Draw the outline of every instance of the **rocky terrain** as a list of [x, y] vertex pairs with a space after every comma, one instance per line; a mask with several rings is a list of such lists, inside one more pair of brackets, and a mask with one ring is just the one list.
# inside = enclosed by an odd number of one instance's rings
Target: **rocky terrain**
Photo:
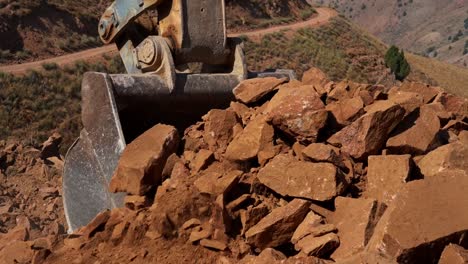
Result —
[[[2, 232], [9, 231], [0, 236], [0, 263], [151, 263], [436, 263], [467, 263], [468, 243], [466, 237], [468, 230], [468, 158], [468, 100], [448, 94], [439, 88], [420, 83], [404, 82], [401, 86], [389, 87], [356, 83], [349, 81], [332, 82], [319, 69], [313, 68], [305, 73], [302, 81], [268, 78], [244, 81], [234, 91], [236, 99], [227, 109], [213, 109], [198, 122], [182, 132], [169, 125], [158, 124], [130, 143], [124, 152], [110, 184], [110, 191], [126, 192], [125, 207], [103, 212], [86, 226], [68, 235], [62, 235], [59, 177], [51, 175], [45, 189], [39, 184], [33, 184], [29, 194], [17, 181], [29, 182], [36, 177], [24, 178], [32, 168], [53, 168], [61, 165], [56, 153], [59, 136], [52, 136], [40, 150], [27, 151], [23, 146], [4, 146], [5, 160], [19, 160], [3, 168], [2, 197]], [[36, 213], [34, 205], [43, 212]], [[23, 158], [12, 159], [13, 154]]]
[[342, 14], [381, 39], [388, 44], [395, 44], [407, 50], [418, 54], [427, 56], [462, 67], [466, 68], [468, 63], [468, 3], [464, 0], [400, 0], [396, 1], [376, 0], [372, 1], [362, 0], [349, 1], [333, 0], [309, 0], [308, 2], [314, 5], [330, 6], [336, 9]]

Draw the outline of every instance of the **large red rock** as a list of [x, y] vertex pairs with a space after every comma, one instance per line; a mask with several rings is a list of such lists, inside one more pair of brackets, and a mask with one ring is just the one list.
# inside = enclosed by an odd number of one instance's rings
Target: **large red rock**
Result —
[[266, 118], [263, 116], [258, 116], [247, 125], [244, 129], [229, 145], [226, 151], [225, 156], [227, 159], [237, 161], [245, 161], [254, 158], [258, 155], [260, 151], [270, 149], [273, 147], [273, 142], [274, 131], [273, 127], [266, 122]]
[[360, 90], [366, 90], [368, 86], [369, 85], [363, 84], [361, 84], [346, 80], [345, 80], [336, 84], [335, 86], [328, 95], [326, 103], [329, 104], [335, 101], [345, 100], [346, 99], [353, 98], [356, 93]]
[[419, 94], [423, 97], [423, 102], [426, 104], [430, 102], [439, 94], [440, 90], [437, 88], [430, 86], [426, 84], [415, 82], [404, 82], [398, 90], [400, 91], [407, 92], [411, 92]]
[[400, 189], [405, 185], [411, 175], [411, 171], [413, 163], [410, 154], [406, 155], [393, 155], [373, 156], [369, 156], [368, 160], [367, 179], [367, 186], [365, 194], [367, 197], [371, 197], [378, 200], [380, 202], [387, 204], [391, 203]]
[[363, 250], [371, 236], [374, 226], [374, 218], [376, 217], [377, 201], [373, 199], [366, 199], [362, 198], [358, 199], [340, 197], [335, 198], [335, 212], [330, 222], [334, 224], [338, 230], [338, 235], [340, 239], [340, 247], [332, 253], [332, 257], [335, 261], [345, 259]]
[[162, 172], [168, 157], [177, 150], [179, 139], [177, 131], [174, 127], [165, 125], [158, 124], [141, 135], [127, 146], [122, 154], [117, 168], [110, 183], [110, 191], [115, 192], [126, 192], [133, 195], [143, 195], [161, 183], [162, 177]]
[[305, 85], [312, 85], [318, 93], [322, 95], [327, 93], [326, 89], [325, 88], [326, 84], [330, 82], [328, 78], [325, 73], [324, 73], [319, 69], [314, 67], [303, 73], [302, 82]]
[[407, 183], [397, 195], [393, 203], [391, 203], [380, 220], [368, 245], [369, 250], [402, 263], [433, 263], [441, 254], [445, 246], [451, 243], [456, 243], [468, 235], [468, 178], [464, 175], [448, 175], [433, 177]]
[[418, 162], [418, 166], [425, 177], [433, 177], [440, 173], [450, 173], [450, 172], [463, 174], [468, 175], [468, 144], [461, 142], [455, 142], [450, 144], [442, 146], [432, 151], [425, 156]]
[[319, 132], [325, 125], [328, 117], [328, 113], [324, 105], [319, 96], [315, 91], [312, 86], [299, 86], [301, 87], [290, 88], [286, 87], [280, 89], [278, 93], [271, 100], [265, 110], [265, 112], [268, 116], [269, 121], [277, 128], [301, 141], [305, 141], [316, 142]]
[[285, 78], [268, 77], [264, 78], [258, 78], [245, 80], [241, 82], [238, 86], [233, 89], [233, 92], [237, 100], [238, 100], [246, 104], [252, 103], [257, 101], [267, 94], [271, 92], [280, 85], [286, 82], [288, 80]]
[[316, 214], [312, 211], [308, 213], [303, 222], [298, 226], [293, 235], [290, 241], [294, 244], [298, 242], [298, 241], [306, 236], [310, 235], [312, 230], [318, 226], [322, 225], [323, 219], [322, 217]]
[[325, 256], [336, 249], [340, 244], [340, 240], [337, 234], [333, 233], [329, 233], [322, 236], [315, 237], [311, 235], [307, 236], [299, 241], [295, 246], [295, 249], [308, 256], [310, 255], [313, 256], [321, 257]]
[[385, 105], [381, 105], [378, 109], [374, 109], [373, 112], [367, 114], [361, 117], [328, 139], [328, 142], [333, 145], [341, 147], [341, 151], [347, 153], [355, 159], [364, 159], [369, 155], [377, 154], [382, 148], [384, 146], [389, 134], [399, 123], [402, 119], [405, 112], [403, 108], [392, 103]]
[[329, 145], [322, 143], [313, 143], [302, 149], [301, 153], [306, 160], [310, 160], [316, 162], [329, 162], [335, 165], [340, 167], [344, 166], [343, 159], [340, 152], [339, 148]]
[[463, 118], [467, 116], [468, 116], [468, 99], [449, 94], [443, 92], [438, 95], [434, 101], [441, 104], [447, 112], [452, 113], [457, 117], [459, 118]]
[[422, 106], [419, 110], [414, 112], [405, 118], [395, 130], [394, 135], [390, 138], [388, 140], [386, 144], [387, 148], [393, 153], [401, 153], [422, 154], [434, 147], [437, 142], [436, 136], [440, 128], [440, 121], [436, 113], [430, 108]]
[[282, 196], [286, 196], [304, 198], [320, 201], [327, 201], [341, 194], [347, 186], [346, 181], [341, 171], [335, 166], [329, 163], [315, 163], [303, 161], [298, 161], [287, 154], [283, 154], [277, 156], [263, 168], [259, 172], [257, 176], [259, 181], [266, 186]]
[[468, 250], [462, 247], [455, 244], [451, 244], [447, 246], [446, 246], [444, 250], [438, 263], [441, 264], [464, 264], [468, 263]]
[[234, 134], [234, 128], [238, 123], [237, 117], [235, 112], [229, 110], [225, 110], [213, 109], [204, 116], [203, 115], [204, 125], [204, 129], [203, 138], [210, 147], [212, 151], [218, 148], [222, 150], [226, 148], [229, 143], [232, 139]]
[[245, 234], [246, 242], [258, 248], [263, 249], [270, 247], [276, 247], [288, 242], [291, 238], [296, 228], [303, 220], [309, 211], [310, 202], [304, 200], [296, 199], [286, 205], [275, 209], [258, 223], [247, 231]]
[[364, 108], [364, 103], [361, 97], [352, 97], [354, 98], [345, 99], [335, 102], [329, 104], [325, 107], [330, 112], [333, 117], [336, 124], [340, 126], [344, 126], [348, 125], [355, 120], [365, 113]]
[[405, 109], [408, 114], [412, 112], [424, 104], [424, 100], [423, 96], [417, 93], [411, 92], [396, 91], [395, 93], [389, 94], [389, 96], [388, 100], [389, 100], [401, 106]]

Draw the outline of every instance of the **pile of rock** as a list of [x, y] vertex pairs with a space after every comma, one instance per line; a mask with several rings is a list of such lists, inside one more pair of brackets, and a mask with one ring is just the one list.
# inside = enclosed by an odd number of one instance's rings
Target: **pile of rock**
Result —
[[61, 175], [63, 168], [63, 162], [59, 152], [61, 136], [54, 133], [39, 149], [16, 142], [0, 142], [1, 149], [0, 154], [0, 263], [27, 263], [35, 259], [43, 259], [47, 250], [53, 246], [65, 233], [65, 219], [63, 211], [61, 192]]
[[237, 100], [224, 110], [215, 109], [206, 114], [202, 121], [188, 128], [181, 139], [173, 126], [156, 125], [130, 144], [124, 152], [110, 185], [111, 191], [126, 192], [126, 208], [105, 212], [54, 248], [47, 260], [52, 262], [74, 258], [89, 264], [96, 260], [126, 263], [130, 261], [171, 263], [171, 246], [189, 255], [189, 262], [204, 252], [197, 263], [329, 263], [436, 263], [440, 258], [442, 263], [466, 263], [468, 241], [468, 101], [445, 93], [437, 88], [417, 83], [404, 83], [398, 87], [361, 84], [348, 81], [332, 82], [316, 68], [305, 73], [302, 82], [271, 78], [246, 80], [233, 90]]

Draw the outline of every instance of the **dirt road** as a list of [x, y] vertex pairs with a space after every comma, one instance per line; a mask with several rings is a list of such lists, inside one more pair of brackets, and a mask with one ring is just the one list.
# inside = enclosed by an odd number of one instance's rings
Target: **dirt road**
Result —
[[[115, 45], [109, 45], [101, 47], [86, 50], [62, 56], [47, 59], [38, 61], [21, 64], [9, 65], [0, 66], [0, 72], [4, 72], [14, 74], [24, 74], [28, 69], [40, 70], [43, 64], [51, 63], [55, 63], [61, 66], [74, 63], [79, 60], [90, 60], [108, 53], [117, 52]], [[328, 8], [321, 7], [316, 9], [317, 11], [317, 15], [308, 20], [286, 25], [273, 26], [273, 27], [240, 33], [232, 34], [228, 35], [234, 37], [239, 36], [246, 36], [250, 38], [256, 39], [264, 35], [284, 30], [296, 30], [301, 28], [319, 26], [327, 23], [329, 19], [337, 15], [336, 11]]]

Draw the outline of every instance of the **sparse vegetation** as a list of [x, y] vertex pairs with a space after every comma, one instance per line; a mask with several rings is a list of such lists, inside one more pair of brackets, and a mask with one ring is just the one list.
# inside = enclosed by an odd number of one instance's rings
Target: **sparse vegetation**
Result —
[[385, 55], [385, 63], [388, 68], [390, 68], [396, 79], [401, 81], [403, 80], [409, 75], [410, 71], [410, 66], [408, 62], [405, 57], [404, 51], [402, 50], [400, 51], [398, 47], [392, 45], [388, 50]]
[[29, 71], [25, 76], [15, 76], [8, 74], [0, 73], [0, 117], [0, 139], [6, 139], [10, 137], [18, 138], [30, 144], [37, 145], [46, 139], [54, 130], [58, 130], [64, 137], [64, 146], [68, 146], [77, 135], [80, 128], [80, 99], [81, 81], [83, 73], [87, 71], [100, 71], [114, 73], [124, 71], [120, 58], [116, 57], [105, 63], [89, 64], [85, 62], [79, 62], [72, 66], [68, 66], [61, 69], [55, 64], [44, 64], [43, 68], [47, 71]]
[[[355, 27], [342, 17], [332, 18], [329, 24], [318, 28], [310, 28], [298, 30], [292, 37], [287, 37], [282, 33], [277, 33], [264, 36], [260, 43], [247, 40], [245, 44], [245, 48], [248, 64], [251, 70], [261, 70], [267, 68], [285, 68], [294, 69], [300, 78], [304, 71], [313, 66], [319, 67], [327, 73], [332, 79], [337, 80], [347, 78], [355, 81], [375, 83], [385, 70], [383, 55], [385, 47]], [[366, 56], [362, 56], [365, 52]]]

